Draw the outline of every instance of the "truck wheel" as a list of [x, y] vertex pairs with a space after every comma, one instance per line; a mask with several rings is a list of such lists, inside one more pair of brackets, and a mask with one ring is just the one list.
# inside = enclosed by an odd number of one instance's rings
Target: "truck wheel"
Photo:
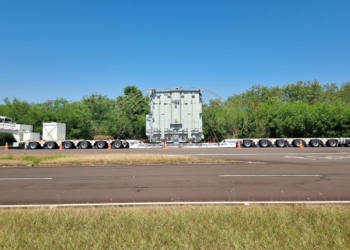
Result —
[[327, 141], [327, 145], [330, 147], [336, 147], [338, 143], [338, 141], [334, 139], [331, 139]]
[[123, 144], [123, 148], [129, 148], [129, 144], [126, 140]]
[[52, 149], [56, 148], [56, 143], [52, 141], [48, 142], [46, 144], [47, 149]]
[[243, 146], [246, 148], [248, 148], [252, 146], [252, 141], [250, 140], [243, 140]]
[[102, 149], [106, 147], [106, 142], [104, 141], [98, 141], [95, 143], [95, 147], [99, 149]]
[[35, 142], [31, 142], [30, 144], [29, 142], [29, 148], [31, 149], [35, 149], [39, 148], [39, 143]]
[[80, 142], [80, 147], [81, 149], [85, 149], [89, 148], [90, 144], [88, 141], [84, 141]]
[[260, 147], [266, 148], [267, 146], [268, 148], [269, 142], [268, 144], [268, 140], [260, 140], [259, 143]]
[[305, 141], [304, 141], [300, 139], [296, 139], [292, 141], [294, 142], [292, 143], [294, 147], [300, 147], [300, 143], [301, 141], [304, 147], [305, 145]]
[[123, 146], [122, 142], [119, 140], [117, 140], [112, 143], [112, 148], [117, 149], [124, 147]]
[[285, 147], [285, 141], [286, 140], [280, 139], [276, 141], [276, 146], [279, 147]]
[[350, 140], [346, 140], [345, 145], [348, 147], [350, 147]]
[[62, 145], [64, 149], [71, 149], [73, 147], [73, 143], [70, 141], [66, 141], [62, 143], [64, 144]]
[[320, 145], [320, 141], [318, 139], [314, 139], [310, 141], [310, 145], [313, 147], [319, 147]]

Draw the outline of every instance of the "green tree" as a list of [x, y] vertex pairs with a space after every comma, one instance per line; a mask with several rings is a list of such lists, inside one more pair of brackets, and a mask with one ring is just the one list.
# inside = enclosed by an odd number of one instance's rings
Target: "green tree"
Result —
[[146, 116], [149, 112], [149, 100], [148, 96], [143, 96], [143, 92], [136, 87], [137, 86], [131, 85], [133, 86], [128, 86], [124, 88], [124, 96], [119, 96], [117, 99], [118, 108], [119, 107], [123, 114], [123, 121], [129, 121], [123, 124], [128, 127], [124, 129], [126, 137], [131, 139], [133, 138], [138, 139], [142, 138], [146, 138]]
[[5, 146], [5, 145], [7, 142], [9, 146], [12, 145], [13, 142], [17, 142], [16, 141], [13, 135], [14, 134], [7, 133], [0, 133], [0, 146]]

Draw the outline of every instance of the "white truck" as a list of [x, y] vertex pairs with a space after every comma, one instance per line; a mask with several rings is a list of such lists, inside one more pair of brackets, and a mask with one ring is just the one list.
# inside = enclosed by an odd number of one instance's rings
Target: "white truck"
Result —
[[12, 145], [16, 147], [21, 147], [27, 149], [37, 149], [41, 148], [54, 149], [61, 147], [64, 149], [79, 148], [83, 149], [92, 148], [102, 149], [108, 147], [109, 144], [113, 149], [127, 148], [132, 147], [142, 142], [135, 140], [88, 140], [82, 139], [72, 140], [66, 139], [66, 124], [53, 122], [47, 123], [43, 123], [43, 128], [42, 137], [39, 133], [33, 132], [33, 126], [31, 125], [17, 124], [13, 122], [10, 117], [0, 116], [0, 133], [9, 133], [13, 134], [17, 142]]

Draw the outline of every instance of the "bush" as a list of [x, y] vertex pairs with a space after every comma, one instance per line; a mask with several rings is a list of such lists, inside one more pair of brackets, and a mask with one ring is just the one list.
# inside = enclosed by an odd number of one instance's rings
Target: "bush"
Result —
[[10, 145], [12, 145], [13, 142], [17, 142], [16, 141], [13, 135], [14, 134], [7, 133], [4, 133], [0, 134], [0, 146], [4, 146], [6, 143], [6, 142]]

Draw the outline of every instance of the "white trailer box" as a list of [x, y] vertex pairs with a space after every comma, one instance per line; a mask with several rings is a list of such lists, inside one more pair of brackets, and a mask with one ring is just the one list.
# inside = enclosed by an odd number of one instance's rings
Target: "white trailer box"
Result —
[[22, 141], [36, 141], [40, 140], [40, 133], [29, 132], [25, 132], [23, 133], [23, 137]]
[[42, 139], [46, 141], [50, 141], [65, 140], [66, 134], [66, 124], [62, 123], [50, 122], [52, 123], [43, 123], [43, 137]]

